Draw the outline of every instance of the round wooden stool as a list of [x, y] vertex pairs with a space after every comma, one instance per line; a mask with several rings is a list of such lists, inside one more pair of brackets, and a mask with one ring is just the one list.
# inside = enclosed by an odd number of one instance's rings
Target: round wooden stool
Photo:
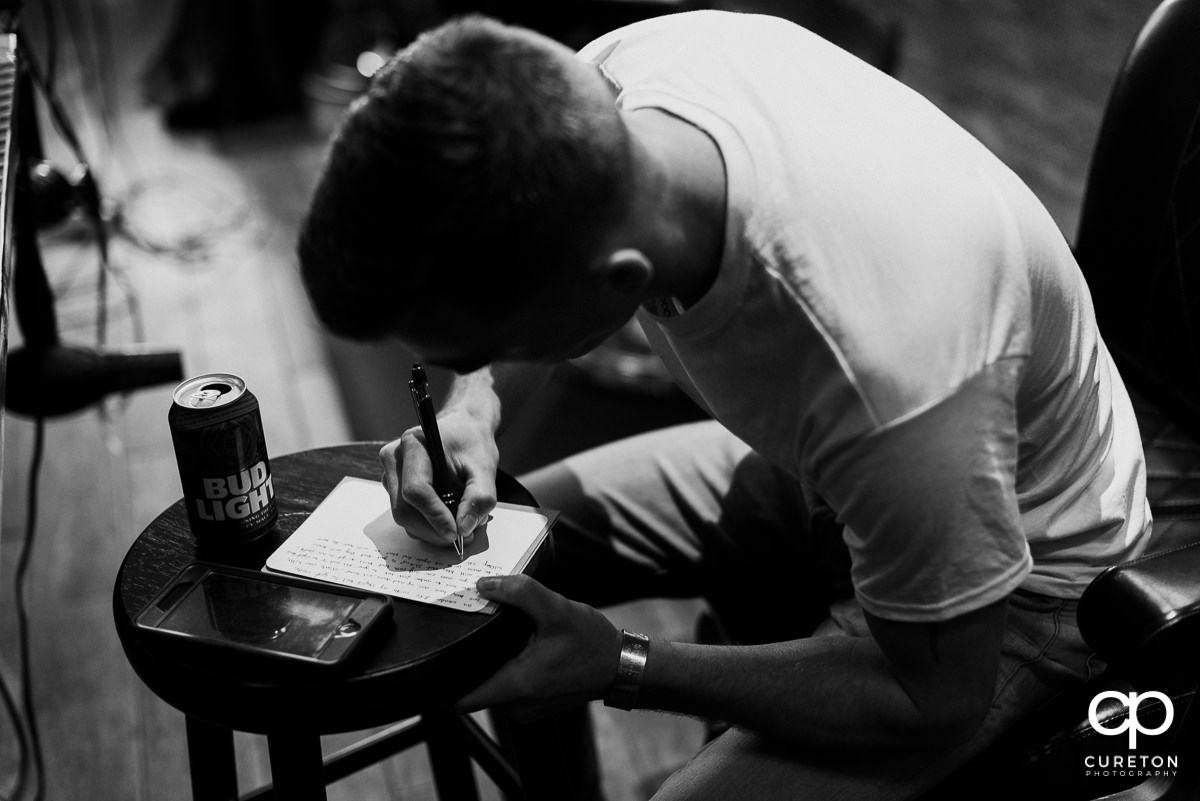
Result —
[[[319, 683], [309, 680], [252, 681], [220, 665], [187, 663], [141, 635], [132, 623], [138, 613], [179, 570], [197, 558], [257, 570], [344, 476], [379, 479], [378, 443], [357, 443], [302, 452], [271, 459], [279, 517], [277, 525], [260, 539], [236, 550], [197, 550], [181, 499], [156, 518], [131, 546], [118, 573], [114, 593], [114, 620], [126, 655], [136, 673], [156, 695], [185, 714], [192, 787], [194, 801], [231, 801], [239, 798], [233, 748], [233, 730], [267, 735], [273, 785], [242, 795], [242, 799], [265, 797], [295, 801], [324, 801], [326, 784], [420, 742], [427, 744], [436, 787], [442, 800], [477, 798], [472, 758], [509, 797], [525, 797], [519, 770], [472, 718], [454, 712], [452, 702], [490, 675], [521, 648], [531, 629], [522, 613], [503, 608], [492, 614], [467, 613], [396, 599], [393, 630], [355, 670], [333, 682]], [[402, 722], [323, 760], [319, 735], [372, 728]], [[534, 498], [514, 479], [502, 473], [498, 478], [499, 500], [533, 506]], [[525, 570], [534, 575], [545, 562], [549, 548], [544, 546]]]

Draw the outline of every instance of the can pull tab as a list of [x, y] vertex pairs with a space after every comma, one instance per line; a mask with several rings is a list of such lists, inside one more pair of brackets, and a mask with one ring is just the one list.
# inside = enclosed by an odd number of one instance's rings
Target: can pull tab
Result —
[[188, 398], [188, 405], [193, 408], [207, 408], [221, 404], [223, 396], [231, 392], [234, 388], [228, 384], [220, 383], [213, 383], [202, 386]]

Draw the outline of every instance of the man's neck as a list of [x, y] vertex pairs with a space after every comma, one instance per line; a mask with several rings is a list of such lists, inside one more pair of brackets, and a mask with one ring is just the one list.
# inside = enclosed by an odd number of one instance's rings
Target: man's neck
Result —
[[627, 121], [634, 138], [638, 183], [635, 188], [634, 213], [649, 245], [647, 249], [655, 268], [649, 296], [671, 296], [677, 298], [687, 307], [698, 301], [715, 282], [723, 251], [726, 210], [726, 181], [724, 165], [719, 148], [707, 134], [684, 120], [657, 109], [644, 109], [629, 113]]

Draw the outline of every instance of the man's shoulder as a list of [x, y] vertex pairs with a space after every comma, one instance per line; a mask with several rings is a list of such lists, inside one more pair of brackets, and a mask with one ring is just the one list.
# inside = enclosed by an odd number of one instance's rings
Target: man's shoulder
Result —
[[682, 46], [702, 46], [708, 37], [719, 38], [725, 48], [735, 45], [742, 32], [752, 37], [756, 30], [765, 34], [770, 31], [786, 32], [804, 30], [794, 23], [778, 17], [708, 9], [665, 14], [637, 21], [604, 34], [582, 47], [577, 55], [586, 61], [599, 62], [617, 49], [616, 45], [626, 48], [645, 42], [673, 41]]

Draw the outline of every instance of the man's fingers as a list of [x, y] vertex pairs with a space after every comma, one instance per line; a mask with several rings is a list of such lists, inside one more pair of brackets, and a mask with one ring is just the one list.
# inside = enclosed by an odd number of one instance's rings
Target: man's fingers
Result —
[[457, 523], [457, 531], [468, 541], [486, 520], [496, 504], [496, 494], [494, 478], [485, 476], [472, 476], [466, 484], [458, 506]]
[[400, 445], [400, 440], [394, 440], [383, 445], [379, 452], [379, 458], [385, 474], [389, 473], [394, 474], [398, 472], [398, 466], [397, 455]]
[[483, 597], [525, 612], [533, 620], [534, 632], [522, 651], [481, 685], [462, 697], [460, 709], [469, 710], [499, 704], [515, 704], [533, 713], [567, 700], [584, 701], [600, 696], [616, 672], [621, 634], [601, 613], [582, 604], [572, 602], [526, 575], [481, 577], [476, 586]]
[[466, 464], [459, 464], [457, 470], [467, 479], [455, 514], [451, 513], [434, 488], [432, 462], [417, 429], [409, 429], [400, 439], [386, 445], [380, 451], [384, 486], [388, 491], [394, 520], [416, 538], [438, 544], [451, 545], [461, 536], [465, 544], [471, 542], [477, 529], [486, 521], [496, 504], [495, 471], [471, 466], [469, 458]]
[[485, 577], [478, 580], [477, 589], [484, 598], [515, 607], [527, 613], [536, 620], [544, 619], [561, 597], [537, 581], [524, 574]]
[[[454, 517], [439, 497], [432, 485], [432, 466], [423, 445], [411, 434], [406, 433], [400, 440], [397, 448], [391, 451], [391, 464], [399, 469], [399, 486], [394, 489], [388, 484], [392, 506], [393, 518], [411, 534], [419, 538], [442, 544], [451, 544], [458, 537]], [[388, 461], [384, 459], [386, 473]], [[429, 539], [428, 534], [432, 534], [434, 539]], [[397, 450], [399, 461], [397, 465]]]
[[517, 694], [515, 679], [516, 674], [511, 663], [500, 669], [497, 673], [461, 698], [456, 704], [456, 710], [465, 713], [475, 711], [495, 706], [505, 699], [510, 698]]

